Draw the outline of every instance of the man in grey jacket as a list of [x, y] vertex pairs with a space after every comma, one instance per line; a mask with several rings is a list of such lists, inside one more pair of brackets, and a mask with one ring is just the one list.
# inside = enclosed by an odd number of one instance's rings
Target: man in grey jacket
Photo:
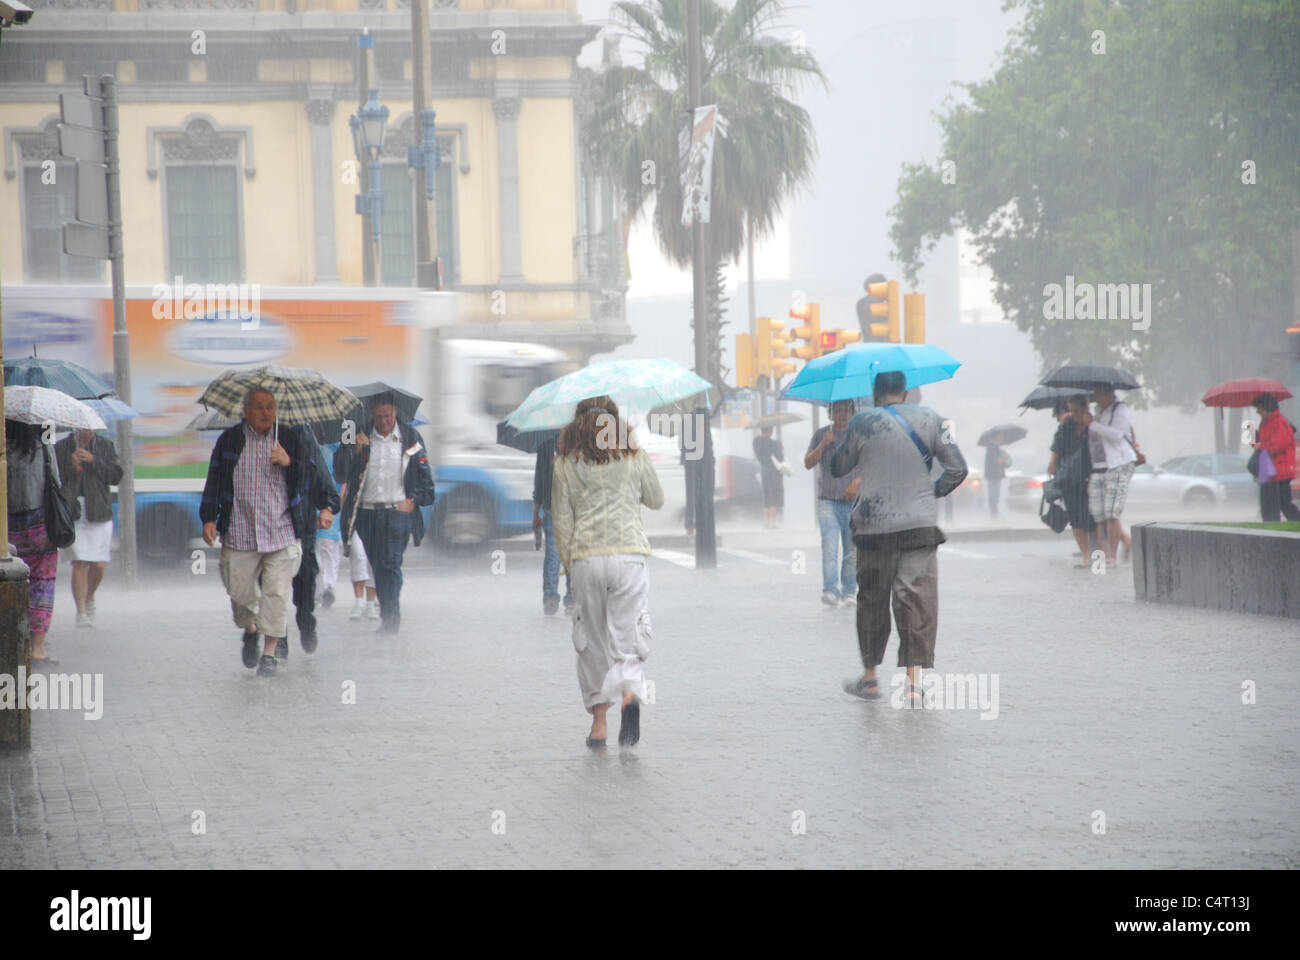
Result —
[[[906, 382], [902, 372], [878, 373], [873, 388], [875, 407], [861, 411], [850, 421], [846, 436], [830, 456], [830, 473], [838, 478], [858, 469], [861, 481], [850, 524], [857, 550], [858, 599], [857, 628], [860, 652], [865, 670], [863, 677], [845, 685], [846, 692], [870, 700], [880, 696], [875, 668], [882, 662], [890, 631], [890, 598], [900, 637], [898, 665], [907, 668], [906, 705], [921, 706], [920, 670], [933, 667], [937, 625], [937, 547], [947, 539], [937, 526], [937, 500], [958, 487], [967, 475], [966, 463], [941, 415], [926, 407], [905, 402]], [[944, 469], [938, 480], [931, 480], [931, 460], [936, 458]]]

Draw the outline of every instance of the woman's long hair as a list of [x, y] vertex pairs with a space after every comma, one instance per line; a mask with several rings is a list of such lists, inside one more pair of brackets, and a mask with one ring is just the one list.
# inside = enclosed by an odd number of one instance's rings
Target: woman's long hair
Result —
[[577, 405], [574, 419], [563, 428], [557, 443], [557, 451], [560, 456], [571, 457], [575, 462], [580, 459], [589, 464], [604, 464], [637, 450], [626, 424], [619, 415], [618, 408], [608, 395], [581, 400]]
[[5, 423], [5, 430], [6, 444], [12, 447], [25, 456], [32, 457], [38, 448], [41, 441], [42, 428], [38, 425], [24, 423], [6, 418]]

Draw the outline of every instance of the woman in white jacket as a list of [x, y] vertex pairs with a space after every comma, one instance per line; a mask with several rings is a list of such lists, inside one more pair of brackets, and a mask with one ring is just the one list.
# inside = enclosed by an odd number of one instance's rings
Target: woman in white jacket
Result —
[[577, 406], [574, 419], [559, 436], [552, 486], [552, 510], [559, 557], [571, 582], [574, 599], [573, 643], [577, 652], [577, 671], [584, 704], [593, 719], [586, 745], [594, 750], [604, 748], [607, 734], [606, 717], [608, 705], [621, 698], [620, 746], [635, 744], [639, 740], [640, 704], [646, 694], [643, 662], [648, 655], [651, 630], [648, 608], [648, 559], [650, 547], [641, 522], [640, 506], [660, 509], [665, 498], [649, 456], [635, 447], [613, 401], [606, 396], [583, 399]]

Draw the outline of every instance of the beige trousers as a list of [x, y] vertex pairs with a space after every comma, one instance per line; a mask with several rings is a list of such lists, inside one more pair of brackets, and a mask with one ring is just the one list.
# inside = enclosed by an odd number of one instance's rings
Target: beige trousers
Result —
[[230, 598], [234, 621], [242, 630], [254, 629], [265, 636], [279, 638], [287, 637], [289, 603], [291, 599], [292, 581], [302, 561], [301, 543], [295, 542], [280, 550], [269, 553], [222, 548], [220, 560], [221, 577]]

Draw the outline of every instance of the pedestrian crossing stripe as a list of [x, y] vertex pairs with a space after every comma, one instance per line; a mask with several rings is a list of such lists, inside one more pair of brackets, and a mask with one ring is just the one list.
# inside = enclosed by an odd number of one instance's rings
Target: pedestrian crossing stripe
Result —
[[993, 555], [962, 549], [944, 544], [939, 548], [946, 554], [969, 559], [982, 560], [994, 559]]
[[719, 552], [740, 558], [770, 565], [786, 566], [788, 561], [768, 556], [757, 552], [735, 548], [719, 548]]
[[668, 550], [658, 549], [652, 550], [651, 555], [659, 559], [665, 560], [680, 566], [691, 568], [695, 568], [695, 560], [693, 555]]

